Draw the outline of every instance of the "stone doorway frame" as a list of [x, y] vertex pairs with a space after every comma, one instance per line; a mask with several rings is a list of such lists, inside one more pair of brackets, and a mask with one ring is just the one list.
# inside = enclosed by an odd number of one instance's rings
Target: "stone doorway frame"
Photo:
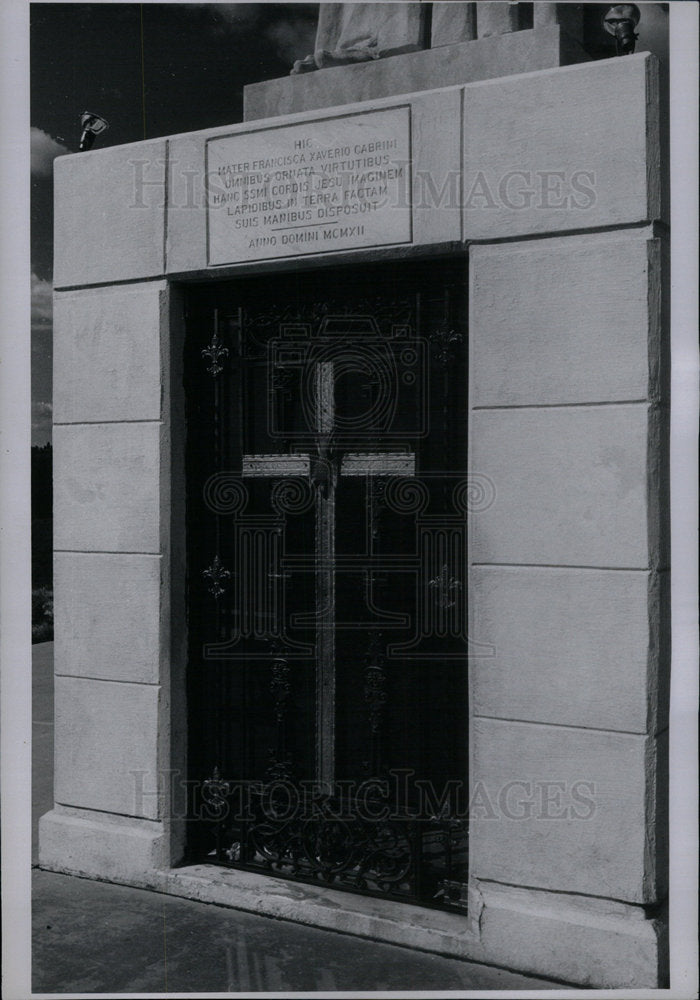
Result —
[[[472, 779], [495, 793], [510, 781], [592, 781], [599, 791], [594, 818], [565, 829], [551, 820], [497, 822], [474, 833], [471, 855], [471, 906], [468, 919], [368, 905], [336, 909], [331, 892], [303, 896], [236, 875], [233, 882], [193, 869], [177, 869], [182, 829], [147, 777], [178, 768], [182, 720], [176, 692], [182, 667], [181, 594], [171, 581], [181, 572], [177, 536], [182, 501], [171, 480], [181, 447], [174, 346], [179, 336], [179, 282], [207, 279], [204, 206], [187, 194], [202, 174], [205, 139], [257, 127], [245, 124], [61, 158], [56, 163], [55, 365], [56, 805], [40, 822], [40, 863], [47, 868], [159, 889], [590, 985], [653, 986], [664, 979], [666, 871], [665, 825], [668, 658], [668, 326], [666, 309], [668, 217], [657, 60], [644, 54], [411, 95], [414, 181], [449, 193], [453, 175], [462, 200], [451, 205], [414, 201], [414, 248], [421, 255], [469, 249], [473, 468], [497, 483], [499, 502], [479, 515], [472, 540], [475, 634], [492, 628], [505, 668], [472, 679]], [[501, 198], [490, 210], [468, 202], [479, 173], [496, 193], [518, 147], [518, 168], [538, 179], [567, 164], [596, 178], [586, 210], [543, 197], [520, 208]], [[352, 106], [351, 113], [396, 105], [390, 98]], [[321, 120], [336, 109], [288, 116], [285, 121]], [[526, 631], [530, 620], [550, 623], [541, 636]], [[246, 271], [241, 264], [215, 270], [218, 278]], [[134, 776], [141, 773], [143, 791], [135, 809]], [[372, 260], [373, 252], [354, 251], [342, 259]], [[590, 650], [590, 622], [601, 623]]]

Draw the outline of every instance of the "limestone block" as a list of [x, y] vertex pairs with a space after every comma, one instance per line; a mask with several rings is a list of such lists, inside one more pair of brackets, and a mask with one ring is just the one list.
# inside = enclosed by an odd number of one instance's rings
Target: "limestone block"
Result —
[[55, 669], [57, 674], [156, 684], [159, 680], [160, 643], [166, 625], [161, 619], [161, 557], [157, 556], [58, 552], [54, 561]]
[[658, 64], [652, 54], [639, 54], [620, 59], [611, 59], [466, 85], [464, 101], [464, 231], [466, 239], [487, 239], [639, 222], [661, 218], [659, 131]]
[[55, 716], [62, 721], [55, 735], [55, 800], [59, 804], [154, 819], [160, 815], [156, 794], [158, 768], [159, 686], [57, 676], [55, 680]]
[[658, 256], [650, 261], [648, 232], [636, 230], [624, 232], [471, 248], [471, 397], [473, 406], [523, 405], [623, 401], [653, 398], [659, 384], [650, 384], [650, 367], [660, 334], [650, 315], [649, 286], [658, 280]]
[[39, 820], [40, 865], [44, 868], [119, 882], [139, 881], [146, 872], [154, 871], [167, 863], [166, 842], [162, 823], [127, 817], [73, 810], [58, 805]]
[[459, 139], [455, 125], [460, 113], [460, 94], [454, 91], [415, 97], [412, 101], [412, 132], [414, 245], [459, 241], [461, 235], [461, 222], [459, 206], [460, 152]]
[[649, 575], [641, 571], [606, 571], [519, 567], [477, 567], [472, 572], [470, 593], [473, 606], [473, 624], [469, 634], [494, 646], [493, 658], [474, 659], [471, 666], [473, 711], [476, 715], [641, 733], [647, 732], [652, 701], [656, 696], [657, 659], [649, 637]]
[[160, 281], [129, 286], [103, 287], [55, 294], [54, 310], [54, 421], [67, 423], [121, 420], [158, 420], [161, 416], [161, 332], [167, 331], [168, 286]]
[[664, 933], [659, 921], [648, 920], [643, 910], [606, 900], [591, 900], [569, 894], [562, 895], [482, 882], [478, 888], [483, 908], [480, 917], [483, 949], [488, 961], [587, 987], [629, 989], [653, 988], [667, 985], [664, 963]]
[[644, 404], [610, 406], [474, 410], [472, 417], [472, 471], [490, 478], [496, 495], [491, 507], [471, 515], [471, 552], [474, 563], [504, 563], [621, 568], [648, 568], [650, 560], [647, 532], [647, 439], [648, 407]]
[[168, 274], [184, 273], [207, 268], [207, 243], [205, 142], [208, 133], [196, 132], [181, 136], [176, 136], [169, 140], [169, 182], [166, 254], [166, 270]]
[[[536, 30], [522, 30], [466, 41], [453, 38], [452, 43], [398, 56], [251, 84], [244, 88], [244, 117], [246, 122], [318, 108], [325, 108], [379, 100], [395, 95], [406, 95], [537, 70], [549, 69], [588, 58], [580, 47], [571, 45], [558, 25]], [[448, 8], [459, 5], [449, 0], [443, 5]]]
[[160, 549], [159, 502], [160, 467], [160, 424], [156, 422], [134, 423], [59, 425], [54, 430], [54, 549], [59, 550], [158, 553]]
[[120, 281], [161, 275], [164, 269], [166, 141], [160, 139], [96, 150], [60, 158], [55, 162], [54, 175], [55, 216], [54, 221], [54, 287], [61, 288], [68, 286]]
[[647, 813], [647, 797], [656, 775], [647, 765], [647, 736], [478, 718], [473, 720], [472, 801], [474, 806], [470, 831], [470, 866], [474, 877], [521, 886], [599, 896], [635, 903], [654, 902], [656, 873], [647, 852], [647, 837], [655, 822]]

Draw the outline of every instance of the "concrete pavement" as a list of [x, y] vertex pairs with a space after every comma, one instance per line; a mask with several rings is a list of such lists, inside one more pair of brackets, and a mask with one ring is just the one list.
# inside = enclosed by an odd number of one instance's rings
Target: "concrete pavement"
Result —
[[[553, 983], [483, 966], [157, 893], [37, 870], [33, 880], [33, 991], [58, 993], [235, 992], [313, 992], [389, 990], [404, 992], [410, 990], [533, 990], [557, 988]], [[36, 831], [38, 817], [52, 807], [53, 755], [53, 643], [34, 646], [33, 791], [33, 855], [35, 866], [38, 861]]]

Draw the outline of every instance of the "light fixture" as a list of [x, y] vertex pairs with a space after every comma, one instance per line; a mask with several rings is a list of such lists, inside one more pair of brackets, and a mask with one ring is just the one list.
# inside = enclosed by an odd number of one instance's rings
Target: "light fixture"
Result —
[[615, 38], [617, 55], [626, 55], [634, 52], [638, 36], [634, 30], [639, 22], [641, 14], [636, 4], [620, 4], [610, 8], [605, 15], [603, 22], [605, 30]]
[[79, 151], [86, 151], [92, 148], [96, 137], [108, 129], [108, 122], [100, 116], [86, 111], [81, 115], [81, 124], [82, 132], [79, 145]]

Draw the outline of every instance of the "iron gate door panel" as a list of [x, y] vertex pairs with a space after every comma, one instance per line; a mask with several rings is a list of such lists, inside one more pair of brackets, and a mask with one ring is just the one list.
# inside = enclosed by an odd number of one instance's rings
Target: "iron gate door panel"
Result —
[[466, 267], [461, 260], [325, 270], [274, 278], [258, 277], [193, 288], [188, 294], [186, 338], [189, 778], [192, 791], [189, 857], [437, 905], [460, 905], [466, 872], [467, 760], [467, 690], [466, 513], [471, 489], [466, 474], [467, 410]]

